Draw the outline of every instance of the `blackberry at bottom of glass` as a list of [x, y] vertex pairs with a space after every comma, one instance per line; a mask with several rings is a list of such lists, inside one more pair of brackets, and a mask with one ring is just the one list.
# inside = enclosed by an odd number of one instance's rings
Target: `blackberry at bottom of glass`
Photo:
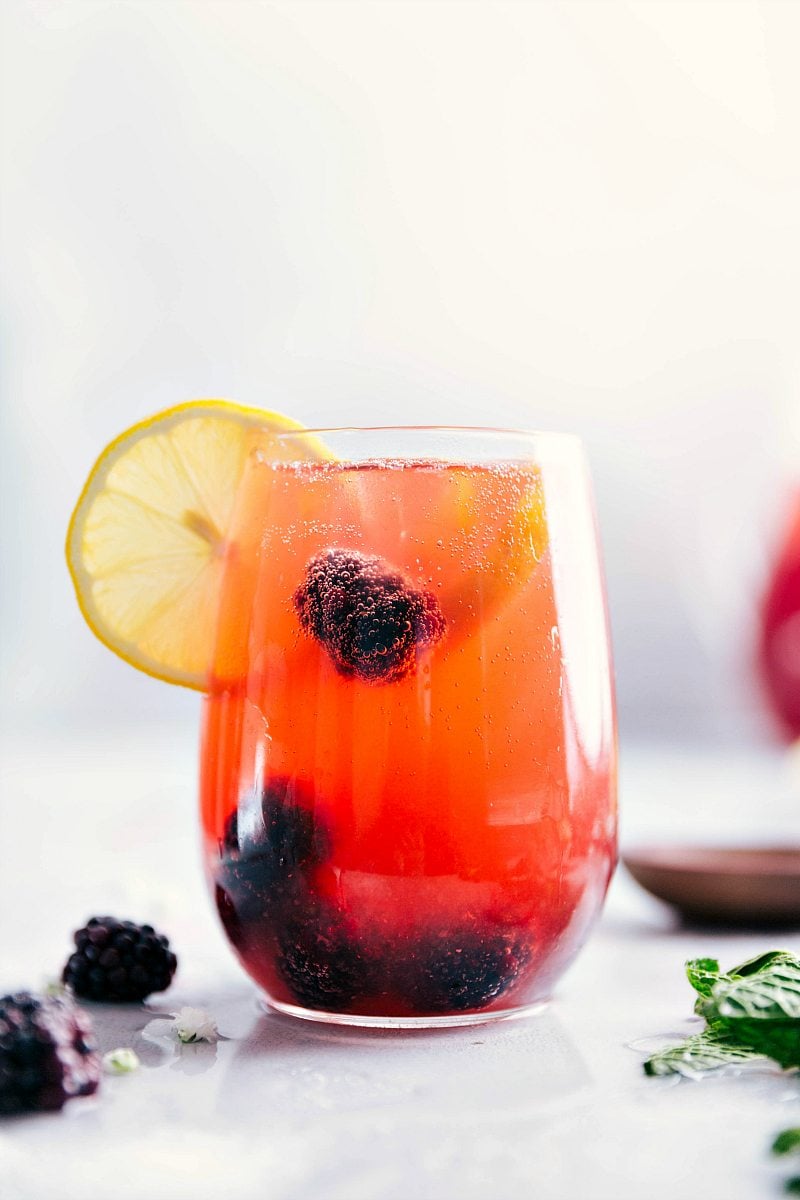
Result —
[[[525, 924], [502, 921], [464, 904], [458, 912], [446, 903], [438, 913], [428, 904], [412, 919], [408, 907], [387, 917], [386, 910], [343, 911], [332, 898], [312, 894], [292, 882], [265, 901], [262, 891], [242, 882], [240, 864], [237, 878], [228, 877], [214, 886], [216, 905], [230, 942], [268, 1005], [289, 1015], [322, 1022], [381, 1027], [424, 1027], [473, 1024], [533, 1012], [549, 998], [553, 982], [578, 950], [601, 901], [605, 880], [598, 895], [585, 895], [582, 901]], [[452, 880], [442, 884], [445, 893], [460, 885]], [[376, 880], [378, 894], [384, 881]]]

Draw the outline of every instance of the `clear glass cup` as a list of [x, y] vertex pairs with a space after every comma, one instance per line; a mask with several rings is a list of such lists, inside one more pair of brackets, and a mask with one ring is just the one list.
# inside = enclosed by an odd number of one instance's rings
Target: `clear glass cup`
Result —
[[275, 462], [255, 444], [242, 479], [225, 557], [215, 656], [204, 707], [200, 796], [207, 872], [223, 926], [243, 966], [275, 1009], [301, 1017], [347, 1024], [404, 1027], [466, 1024], [525, 1012], [545, 1000], [598, 916], [616, 859], [616, 734], [606, 610], [590, 483], [580, 442], [569, 435], [460, 428], [387, 428], [312, 430], [332, 455], [324, 461], [309, 455], [309, 433], [282, 435], [287, 461]]

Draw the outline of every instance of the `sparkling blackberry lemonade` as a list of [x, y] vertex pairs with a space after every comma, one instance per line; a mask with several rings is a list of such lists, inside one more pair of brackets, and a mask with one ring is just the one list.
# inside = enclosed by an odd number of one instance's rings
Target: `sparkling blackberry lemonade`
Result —
[[590, 489], [579, 443], [567, 436], [461, 430], [319, 431], [331, 457], [308, 456], [303, 434], [281, 434], [281, 457], [251, 449], [241, 473], [225, 542], [219, 548], [220, 583], [202, 734], [201, 803], [207, 873], [222, 924], [243, 966], [275, 1007], [302, 1016], [361, 1024], [430, 1025], [475, 1021], [520, 1011], [545, 999], [585, 938], [601, 906], [616, 858], [615, 727], [605, 608]]

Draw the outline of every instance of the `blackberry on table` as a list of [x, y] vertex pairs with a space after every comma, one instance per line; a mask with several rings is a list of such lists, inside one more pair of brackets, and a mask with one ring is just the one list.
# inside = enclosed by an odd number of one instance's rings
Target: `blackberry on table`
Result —
[[90, 1095], [98, 1089], [101, 1073], [101, 1061], [96, 1051], [90, 1018], [67, 996], [39, 996], [25, 992], [0, 997], [0, 1116], [27, 1112], [60, 1110], [71, 1097]]
[[401, 988], [414, 1008], [421, 1013], [439, 1013], [483, 1008], [504, 993], [516, 979], [530, 957], [530, 948], [520, 940], [503, 935], [482, 937], [475, 931], [460, 938], [450, 935], [435, 939], [420, 947], [402, 972]]
[[409, 675], [416, 667], [417, 650], [434, 646], [444, 635], [446, 624], [437, 599], [433, 593], [415, 588], [402, 574], [377, 556], [366, 555], [354, 550], [329, 549], [314, 556], [307, 565], [304, 582], [294, 593], [293, 602], [303, 630], [323, 644], [339, 674], [376, 683], [393, 683]]
[[370, 994], [373, 989], [372, 965], [349, 935], [340, 917], [330, 905], [320, 901], [302, 910], [298, 908], [277, 932], [278, 947], [277, 968], [298, 1004], [317, 1010], [339, 1010]]
[[92, 918], [74, 934], [76, 949], [67, 961], [61, 979], [77, 995], [94, 1001], [133, 1002], [143, 1000], [152, 993], [163, 991], [169, 987], [177, 967], [177, 958], [170, 949], [168, 939], [148, 924], [139, 925], [131, 921], [106, 916]]

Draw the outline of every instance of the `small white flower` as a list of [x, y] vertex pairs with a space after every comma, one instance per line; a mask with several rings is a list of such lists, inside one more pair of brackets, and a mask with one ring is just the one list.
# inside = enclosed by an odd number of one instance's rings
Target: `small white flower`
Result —
[[216, 1022], [210, 1013], [206, 1009], [191, 1007], [183, 1007], [175, 1016], [171, 1026], [181, 1043], [192, 1043], [201, 1041], [216, 1042], [220, 1037]]
[[129, 1073], [136, 1070], [141, 1063], [135, 1051], [129, 1048], [118, 1048], [103, 1055], [103, 1067], [106, 1073], [116, 1075]]

